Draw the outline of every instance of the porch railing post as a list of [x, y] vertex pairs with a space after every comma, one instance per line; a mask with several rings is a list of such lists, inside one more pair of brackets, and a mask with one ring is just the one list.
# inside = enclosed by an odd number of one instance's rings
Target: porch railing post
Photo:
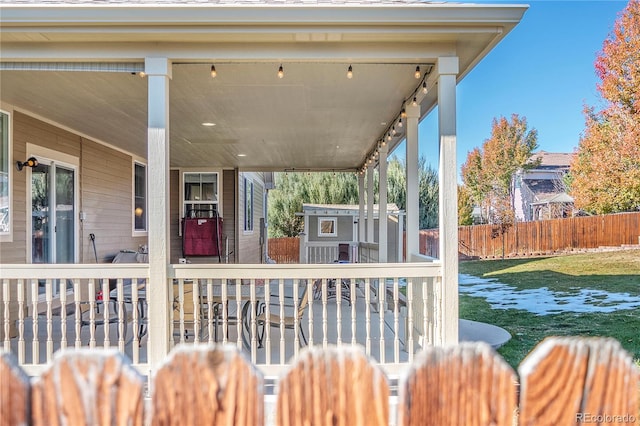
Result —
[[168, 270], [169, 258], [168, 248], [169, 234], [169, 81], [171, 77], [171, 62], [166, 58], [145, 58], [145, 71], [148, 77], [148, 188], [149, 228], [148, 232], [149, 252], [149, 282], [147, 286], [148, 312], [148, 359], [151, 370], [156, 371], [165, 359], [170, 350], [169, 327], [169, 306]]
[[307, 243], [306, 234], [302, 232], [298, 234], [300, 243], [299, 246], [299, 263], [304, 264], [308, 263], [308, 256], [307, 258], [308, 247]]
[[442, 328], [443, 344], [458, 343], [458, 229], [457, 200], [456, 133], [456, 79], [458, 72], [458, 57], [444, 57], [439, 59], [437, 64], [438, 86], [438, 113], [440, 148], [439, 176], [439, 252], [443, 267], [442, 276], [442, 303], [441, 310], [442, 318], [436, 319]]

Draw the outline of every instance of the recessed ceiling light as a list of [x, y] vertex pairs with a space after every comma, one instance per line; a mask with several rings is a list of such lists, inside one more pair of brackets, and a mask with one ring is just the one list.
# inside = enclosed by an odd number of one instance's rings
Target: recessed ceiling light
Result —
[[201, 124], [204, 126], [211, 127], [212, 127], [216, 125], [215, 123], [209, 122], [205, 122]]
[[246, 154], [237, 154], [238, 157], [246, 157]]

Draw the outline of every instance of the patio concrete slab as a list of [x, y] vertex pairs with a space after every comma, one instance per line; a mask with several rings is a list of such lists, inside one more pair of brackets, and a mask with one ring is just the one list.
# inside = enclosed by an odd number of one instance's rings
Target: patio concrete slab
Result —
[[493, 325], [470, 320], [460, 319], [459, 322], [459, 342], [475, 342], [480, 341], [488, 343], [495, 349], [497, 349], [506, 343], [511, 339], [511, 335], [504, 329]]

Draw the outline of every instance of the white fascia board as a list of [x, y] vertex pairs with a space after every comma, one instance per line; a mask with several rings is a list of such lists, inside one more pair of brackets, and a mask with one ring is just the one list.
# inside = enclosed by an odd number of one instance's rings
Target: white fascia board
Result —
[[346, 4], [283, 5], [231, 4], [122, 4], [79, 5], [73, 4], [2, 4], [2, 26], [30, 26], [34, 25], [55, 26], [83, 25], [124, 27], [131, 26], [149, 27], [155, 25], [187, 26], [198, 25], [221, 25], [225, 26], [315, 24], [331, 25], [394, 24], [457, 24], [461, 25], [476, 24], [498, 25], [517, 24], [521, 19], [528, 5], [442, 4], [364, 4], [360, 5]]

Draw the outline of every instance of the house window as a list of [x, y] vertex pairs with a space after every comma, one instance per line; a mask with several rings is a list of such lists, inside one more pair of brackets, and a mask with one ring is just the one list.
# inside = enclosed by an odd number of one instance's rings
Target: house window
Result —
[[10, 152], [9, 148], [10, 144], [9, 129], [9, 115], [1, 110], [0, 113], [0, 173], [0, 235], [8, 235], [10, 232], [10, 172], [9, 162]]
[[333, 217], [319, 217], [318, 220], [318, 237], [333, 237], [337, 236], [337, 218]]
[[146, 178], [147, 180], [146, 171], [146, 166], [140, 163], [135, 162], [134, 167], [134, 232], [147, 232], [147, 201]]
[[183, 175], [183, 207], [184, 217], [216, 217], [220, 214], [219, 205], [218, 172], [185, 172]]
[[244, 231], [253, 231], [253, 209], [254, 211], [253, 199], [254, 191], [253, 193], [254, 186], [252, 181], [244, 177], [244, 201], [245, 199], [244, 208]]

